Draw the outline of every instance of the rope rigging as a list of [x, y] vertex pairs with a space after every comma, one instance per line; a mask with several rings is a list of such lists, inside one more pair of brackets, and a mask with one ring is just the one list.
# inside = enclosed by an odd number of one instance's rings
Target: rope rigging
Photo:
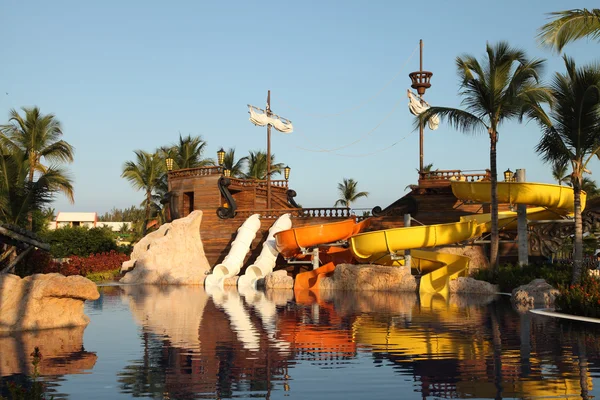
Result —
[[374, 95], [362, 102], [355, 106], [349, 108], [337, 113], [329, 114], [320, 114], [307, 112], [299, 108], [294, 107], [280, 99], [277, 100], [290, 109], [301, 113], [309, 117], [316, 118], [325, 118], [338, 116], [346, 114], [350, 112], [355, 111], [361, 108], [375, 99], [381, 95], [385, 89], [391, 85], [403, 71], [406, 66], [412, 58], [419, 47], [418, 44], [414, 49], [410, 55], [402, 65], [399, 71]]
[[[363, 140], [369, 136], [374, 132], [391, 116], [401, 103], [402, 99], [399, 99], [394, 106], [390, 112], [386, 115], [384, 117], [376, 126], [354, 141], [350, 143], [330, 149], [324, 149], [308, 139], [305, 135], [303, 135], [307, 140], [311, 144], [320, 149], [321, 150], [315, 150], [296, 146], [297, 148], [308, 151], [313, 152], [334, 152], [351, 146]], [[301, 132], [298, 133], [302, 134]]]

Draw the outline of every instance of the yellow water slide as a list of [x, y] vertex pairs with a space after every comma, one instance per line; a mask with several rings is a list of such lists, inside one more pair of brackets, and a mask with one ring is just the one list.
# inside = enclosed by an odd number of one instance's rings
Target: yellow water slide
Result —
[[[403, 250], [411, 250], [413, 265], [422, 273], [420, 289], [420, 293], [436, 293], [447, 294], [449, 290], [449, 281], [460, 276], [466, 276], [470, 259], [464, 256], [418, 250], [412, 250], [417, 249], [447, 245], [464, 241], [477, 237], [490, 230], [490, 214], [479, 214], [462, 218], [460, 222], [453, 223], [390, 229], [363, 233], [349, 237], [350, 249], [357, 260], [364, 263], [395, 264], [394, 256], [403, 255]], [[534, 205], [539, 207], [528, 209], [527, 216], [529, 220], [554, 220], [573, 213], [573, 188], [549, 184], [533, 183], [498, 182], [498, 199], [500, 203]], [[452, 181], [451, 185], [454, 195], [459, 199], [465, 201], [490, 202], [491, 182], [472, 182]], [[517, 212], [501, 212], [499, 216], [499, 225], [507, 230], [516, 227]], [[582, 210], [585, 206], [586, 194], [582, 192], [581, 200]]]

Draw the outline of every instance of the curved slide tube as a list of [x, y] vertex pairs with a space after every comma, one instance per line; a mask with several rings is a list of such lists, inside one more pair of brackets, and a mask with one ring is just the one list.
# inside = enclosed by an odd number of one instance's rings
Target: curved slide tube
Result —
[[[498, 182], [498, 202], [503, 203], [533, 205], [550, 209], [561, 215], [566, 215], [573, 212], [574, 206], [573, 187], [541, 183], [519, 182]], [[470, 200], [480, 202], [489, 202], [491, 195], [491, 182], [487, 181], [471, 182], [451, 181], [451, 187], [454, 195], [461, 200]], [[582, 191], [581, 196], [581, 202], [582, 212], [585, 207], [586, 201], [586, 193]]]
[[330, 262], [314, 270], [304, 272], [297, 274], [295, 279], [294, 286], [294, 291], [303, 290], [319, 290], [319, 283], [323, 278], [332, 276], [335, 270], [335, 264], [332, 262]]
[[368, 219], [357, 224], [354, 218], [332, 223], [310, 225], [291, 229], [280, 232], [275, 235], [276, 245], [279, 252], [286, 258], [290, 258], [301, 254], [302, 250], [323, 244], [334, 243], [341, 240], [345, 240], [364, 229], [369, 223]]
[[477, 225], [475, 221], [466, 221], [464, 222], [399, 228], [367, 232], [350, 237], [349, 242], [350, 248], [356, 259], [360, 262], [375, 262], [383, 256], [403, 250], [446, 245], [464, 241], [476, 236], [477, 232]]
[[258, 279], [263, 277], [272, 272], [275, 265], [278, 254], [274, 237], [279, 232], [290, 229], [292, 226], [291, 217], [289, 213], [281, 216], [274, 223], [269, 230], [268, 236], [263, 245], [262, 251], [253, 264], [247, 268], [245, 274], [238, 279], [238, 287], [249, 286], [254, 287]]
[[261, 226], [259, 214], [253, 214], [241, 225], [237, 232], [236, 237], [232, 244], [230, 251], [221, 264], [214, 267], [212, 274], [208, 275], [205, 280], [205, 286], [212, 285], [222, 286], [223, 280], [238, 274], [242, 266], [244, 260], [257, 233]]
[[454, 279], [467, 276], [470, 258], [465, 256], [443, 253], [418, 250], [411, 250], [411, 257], [419, 261], [424, 260], [441, 264], [441, 266], [422, 276], [420, 281], [419, 290], [420, 294], [441, 293], [446, 299], [449, 294], [449, 282]]

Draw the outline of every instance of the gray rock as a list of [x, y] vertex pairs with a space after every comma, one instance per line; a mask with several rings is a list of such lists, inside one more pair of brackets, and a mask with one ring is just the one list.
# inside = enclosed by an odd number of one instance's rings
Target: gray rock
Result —
[[558, 290], [554, 288], [543, 279], [536, 279], [528, 284], [520, 286], [513, 290], [511, 299], [513, 303], [519, 311], [525, 311], [534, 308], [549, 308], [554, 306], [554, 301], [559, 292]]
[[281, 270], [266, 275], [264, 279], [265, 283], [264, 284], [266, 289], [292, 289], [294, 281], [293, 278], [287, 275], [287, 271]]
[[466, 293], [487, 294], [491, 295], [497, 293], [499, 290], [497, 286], [492, 284], [488, 282], [477, 280], [473, 278], [469, 277], [461, 277], [450, 281], [449, 284], [450, 293]]

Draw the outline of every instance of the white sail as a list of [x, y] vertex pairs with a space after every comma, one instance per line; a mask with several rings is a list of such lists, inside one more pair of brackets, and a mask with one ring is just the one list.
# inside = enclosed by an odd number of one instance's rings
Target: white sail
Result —
[[[421, 113], [430, 108], [429, 104], [416, 95], [409, 90], [407, 92], [409, 100], [408, 106], [411, 113], [416, 116], [420, 115]], [[434, 130], [438, 128], [440, 121], [438, 115], [434, 115], [429, 119], [428, 124], [429, 129]]]
[[265, 126], [269, 124], [279, 131], [283, 133], [289, 133], [293, 132], [293, 127], [292, 122], [288, 120], [280, 117], [270, 117], [265, 113], [261, 110], [252, 106], [249, 106], [250, 120], [253, 124], [260, 126]]

